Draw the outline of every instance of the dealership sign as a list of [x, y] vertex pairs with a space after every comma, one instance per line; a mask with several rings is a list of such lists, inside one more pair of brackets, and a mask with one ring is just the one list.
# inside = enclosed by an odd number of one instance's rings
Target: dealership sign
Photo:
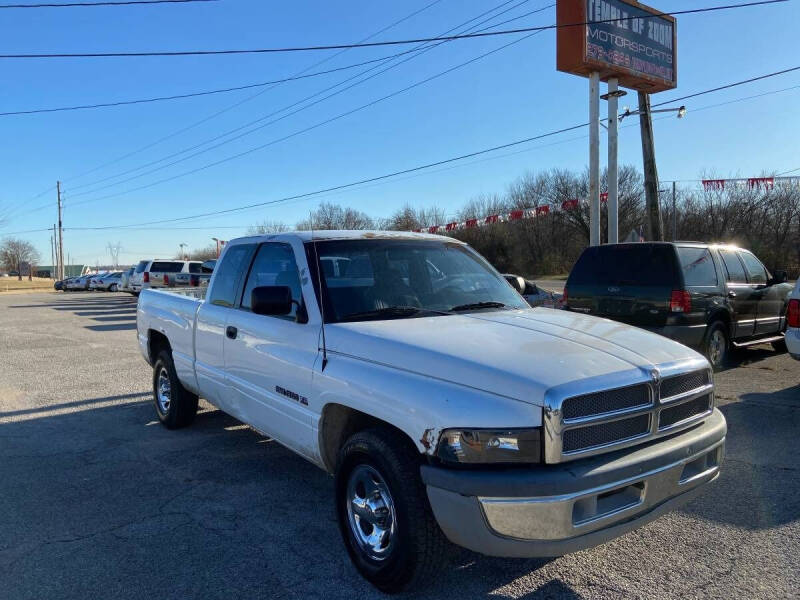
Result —
[[651, 93], [674, 88], [677, 84], [676, 45], [676, 26], [674, 18], [632, 0], [557, 0], [557, 68], [561, 71], [584, 76], [597, 71], [602, 81], [617, 77], [620, 86]]

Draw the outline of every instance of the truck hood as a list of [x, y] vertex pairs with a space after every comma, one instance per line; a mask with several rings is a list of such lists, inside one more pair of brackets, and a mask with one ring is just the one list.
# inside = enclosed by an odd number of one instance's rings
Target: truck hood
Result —
[[402, 319], [332, 324], [326, 327], [327, 351], [462, 385], [538, 405], [542, 404], [545, 391], [553, 387], [577, 381], [598, 378], [600, 388], [605, 386], [602, 381], [642, 380], [658, 365], [702, 361], [702, 356], [689, 348], [656, 334], [606, 319], [548, 308], [534, 308]]

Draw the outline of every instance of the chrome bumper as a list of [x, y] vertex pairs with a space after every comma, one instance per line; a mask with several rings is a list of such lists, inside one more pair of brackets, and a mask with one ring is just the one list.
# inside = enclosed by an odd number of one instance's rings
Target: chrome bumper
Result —
[[[452, 542], [484, 554], [498, 556], [556, 556], [595, 546], [634, 529], [683, 504], [701, 491], [704, 485], [717, 478], [723, 457], [726, 428], [724, 418], [716, 409], [706, 422], [696, 429], [646, 447], [615, 453], [605, 463], [600, 456], [552, 468], [547, 467], [526, 473], [516, 470], [480, 475], [470, 471], [439, 478], [423, 466], [423, 474], [432, 508], [443, 531]], [[480, 493], [481, 486], [487, 488], [487, 493]]]

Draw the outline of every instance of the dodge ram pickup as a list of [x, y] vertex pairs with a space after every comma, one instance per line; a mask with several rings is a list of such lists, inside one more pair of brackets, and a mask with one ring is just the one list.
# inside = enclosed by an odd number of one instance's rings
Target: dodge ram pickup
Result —
[[552, 557], [592, 547], [633, 530], [692, 498], [718, 476], [724, 452], [726, 421], [714, 404], [713, 374], [707, 359], [685, 346], [650, 332], [602, 318], [547, 308], [531, 308], [503, 276], [467, 245], [446, 237], [413, 233], [317, 231], [247, 237], [228, 242], [207, 288], [179, 292], [143, 290], [137, 309], [138, 343], [153, 371], [154, 406], [160, 421], [170, 429], [191, 424], [200, 397], [333, 474], [337, 517], [344, 544], [357, 570], [380, 590], [394, 592], [417, 586], [436, 572], [449, 541], [486, 555], [512, 557]]

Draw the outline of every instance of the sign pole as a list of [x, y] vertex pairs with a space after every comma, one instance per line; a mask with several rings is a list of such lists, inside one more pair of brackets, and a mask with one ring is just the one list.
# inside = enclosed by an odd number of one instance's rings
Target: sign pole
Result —
[[619, 242], [618, 235], [618, 94], [618, 78], [610, 78], [608, 82], [608, 165], [607, 170], [608, 199], [607, 203], [608, 221], [608, 244], [615, 244]]
[[589, 80], [590, 84], [589, 105], [590, 136], [589, 147], [589, 188], [590, 210], [589, 220], [590, 240], [590, 246], [596, 246], [600, 244], [600, 209], [599, 186], [599, 94], [599, 73], [595, 71], [590, 74]]

